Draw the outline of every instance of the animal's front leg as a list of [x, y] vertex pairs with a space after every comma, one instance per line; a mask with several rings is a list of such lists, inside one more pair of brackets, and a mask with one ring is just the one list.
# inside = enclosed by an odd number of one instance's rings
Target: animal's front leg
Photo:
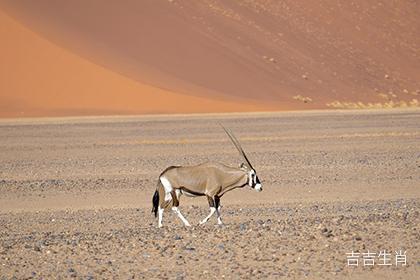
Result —
[[214, 213], [216, 212], [215, 201], [212, 197], [208, 196], [207, 197], [209, 203], [210, 211], [210, 212], [208, 216], [201, 221], [200, 220], [200, 225], [201, 225], [207, 222]]
[[220, 197], [216, 196], [215, 197], [215, 207], [216, 211], [217, 219], [218, 224], [221, 225], [223, 224], [221, 217], [221, 213], [220, 212], [221, 208], [220, 201]]
[[200, 220], [200, 225], [201, 225], [207, 222], [212, 215], [216, 212], [216, 208], [214, 207], [210, 207], [210, 214], [205, 218], [201, 221]]

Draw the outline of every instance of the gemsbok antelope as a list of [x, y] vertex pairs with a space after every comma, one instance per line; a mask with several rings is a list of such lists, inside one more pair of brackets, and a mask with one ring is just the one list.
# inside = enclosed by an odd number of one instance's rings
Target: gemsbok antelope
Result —
[[222, 224], [220, 209], [220, 198], [226, 193], [234, 189], [248, 186], [258, 191], [262, 191], [262, 185], [255, 171], [242, 148], [239, 142], [230, 130], [222, 126], [225, 131], [242, 157], [244, 161], [239, 167], [230, 167], [220, 163], [205, 163], [193, 166], [172, 166], [167, 168], [160, 174], [158, 184], [152, 200], [153, 204], [152, 211], [158, 219], [158, 227], [162, 227], [163, 214], [164, 210], [172, 207], [172, 211], [181, 219], [186, 227], [191, 225], [178, 209], [180, 196], [184, 194], [191, 197], [202, 196], [206, 196], [208, 200], [210, 211], [209, 215], [200, 221], [200, 225], [206, 223], [215, 212], [217, 215], [217, 220], [218, 224]]

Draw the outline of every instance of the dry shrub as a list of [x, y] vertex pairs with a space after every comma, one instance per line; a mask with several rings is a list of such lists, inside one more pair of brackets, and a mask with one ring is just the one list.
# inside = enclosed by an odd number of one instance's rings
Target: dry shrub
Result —
[[389, 98], [387, 94], [385, 93], [379, 93], [378, 95], [379, 97], [384, 99], [389, 100]]
[[304, 103], [309, 103], [313, 101], [312, 98], [303, 96], [301, 95], [300, 95], [293, 96], [293, 99], [300, 101]]

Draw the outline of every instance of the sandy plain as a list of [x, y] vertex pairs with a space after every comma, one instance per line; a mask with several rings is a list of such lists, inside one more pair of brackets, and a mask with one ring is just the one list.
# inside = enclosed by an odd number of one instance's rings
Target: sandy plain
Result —
[[[365, 279], [418, 279], [420, 271], [419, 225], [420, 183], [420, 110], [379, 110], [375, 111], [348, 111], [154, 116], [23, 119], [0, 120], [0, 279], [47, 279], [64, 278], [91, 279], [163, 279], [248, 279], [252, 278]], [[151, 199], [159, 173], [167, 166], [195, 164], [207, 161], [218, 161], [233, 165], [240, 164], [240, 157], [217, 123], [222, 123], [236, 133], [264, 184], [264, 191], [259, 194], [248, 188], [233, 191], [222, 198], [224, 226], [217, 226], [214, 219], [199, 227], [197, 222], [208, 213], [205, 198], [182, 198], [180, 209], [194, 226], [186, 229], [172, 213], [165, 213], [164, 228], [158, 229], [151, 213]], [[380, 258], [375, 256], [375, 266], [364, 266], [360, 255], [358, 267], [348, 267], [346, 254], [353, 250], [360, 253], [386, 251], [391, 253], [391, 266], [379, 266]], [[395, 265], [395, 251], [406, 250], [407, 266]]]

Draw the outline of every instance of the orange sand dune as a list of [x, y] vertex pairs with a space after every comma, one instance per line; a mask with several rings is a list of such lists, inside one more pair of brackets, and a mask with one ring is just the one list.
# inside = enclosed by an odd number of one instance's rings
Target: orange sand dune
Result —
[[65, 1], [43, 0], [0, 0], [2, 8], [29, 28], [51, 41], [91, 61], [138, 81], [174, 91], [204, 97], [238, 98], [255, 102], [268, 102], [277, 105], [277, 109], [325, 108], [326, 104], [336, 100], [355, 102], [384, 102], [385, 98], [392, 101], [409, 100], [420, 91], [420, 29], [419, 4], [415, 1], [348, 1], [330, 0], [306, 1], [286, 0], [282, 1], [268, 0], [229, 1], [217, 0], [129, 0], [121, 1], [81, 0]]
[[263, 110], [270, 107], [257, 104], [245, 104], [232, 100], [228, 101], [199, 97], [188, 96], [139, 83], [99, 66], [55, 45], [40, 37], [0, 11], [0, 35], [2, 39], [0, 46], [0, 117], [41, 116], [51, 116], [134, 113], [174, 113]]

